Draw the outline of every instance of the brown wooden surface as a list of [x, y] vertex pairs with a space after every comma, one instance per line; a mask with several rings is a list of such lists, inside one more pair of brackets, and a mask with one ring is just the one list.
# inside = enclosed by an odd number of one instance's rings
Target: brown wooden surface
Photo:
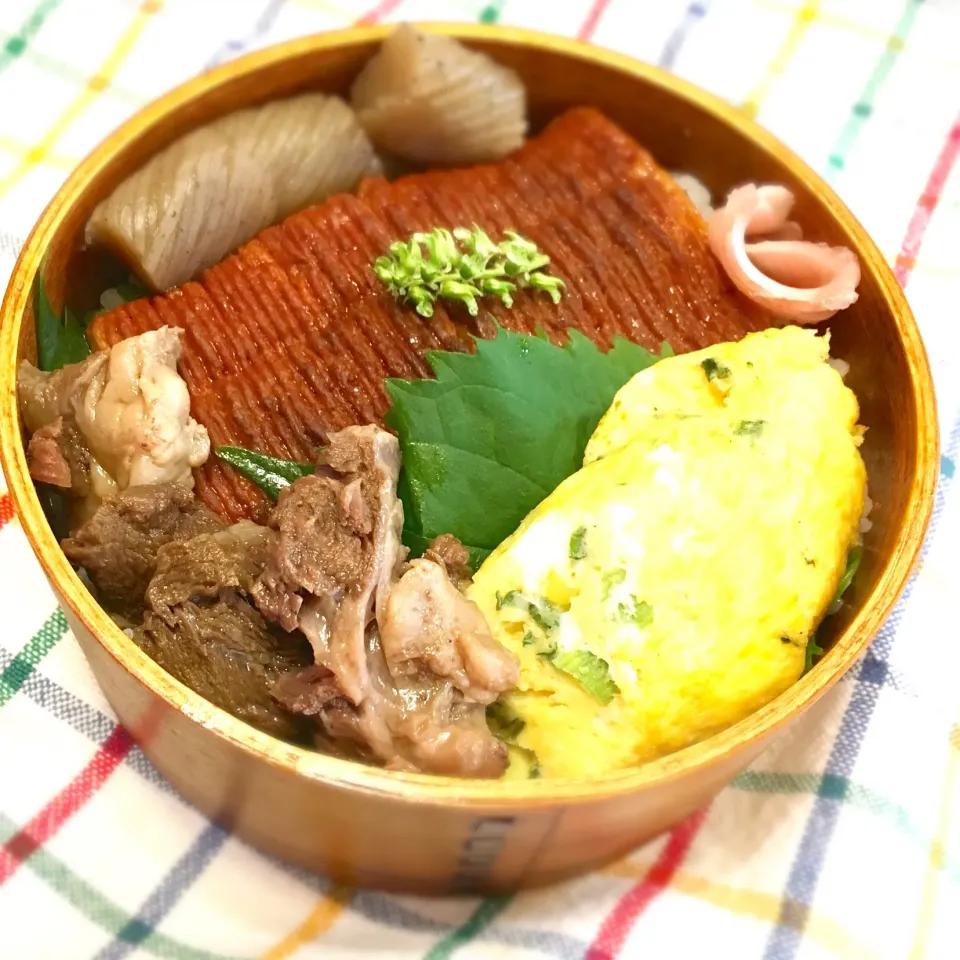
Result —
[[587, 782], [473, 782], [385, 772], [297, 749], [257, 732], [200, 699], [147, 659], [88, 596], [51, 535], [27, 472], [15, 397], [15, 372], [19, 358], [35, 356], [31, 291], [36, 273], [49, 253], [48, 283], [54, 307], [96, 285], [96, 259], [77, 257], [85, 221], [97, 202], [149, 155], [188, 129], [223, 112], [308, 88], [342, 91], [385, 33], [385, 28], [360, 29], [299, 40], [254, 54], [198, 78], [149, 106], [108, 139], [71, 176], [44, 213], [21, 253], [3, 304], [0, 338], [0, 454], [17, 514], [109, 701], [155, 764], [192, 802], [262, 848], [348, 882], [419, 892], [444, 893], [465, 888], [503, 891], [551, 882], [618, 857], [706, 802], [854, 663], [890, 611], [917, 558], [930, 517], [938, 463], [936, 413], [929, 369], [918, 331], [898, 285], [876, 247], [831, 190], [798, 158], [732, 108], [652, 67], [566, 40], [503, 27], [444, 27], [518, 70], [526, 82], [537, 124], [576, 104], [597, 106], [642, 142], [666, 168], [692, 171], [720, 195], [745, 179], [786, 183], [797, 194], [797, 217], [812, 237], [851, 246], [860, 256], [863, 273], [859, 302], [832, 323], [834, 353], [853, 364], [848, 381], [858, 394], [869, 431], [864, 453], [876, 507], [863, 562], [844, 612], [832, 620], [831, 650], [816, 668], [776, 701], [718, 737], [637, 770]]

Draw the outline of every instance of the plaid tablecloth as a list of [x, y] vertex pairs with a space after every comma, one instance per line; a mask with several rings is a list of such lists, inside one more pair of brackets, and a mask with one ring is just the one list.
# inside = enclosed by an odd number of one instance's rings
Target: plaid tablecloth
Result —
[[919, 319], [935, 369], [944, 449], [934, 520], [919, 573], [861, 665], [792, 733], [705, 810], [665, 837], [609, 869], [559, 888], [505, 899], [433, 901], [339, 888], [268, 859], [209, 822], [179, 798], [117, 727], [19, 529], [6, 494], [0, 500], [0, 954], [6, 960], [297, 958], [628, 958], [960, 958], [960, 498], [952, 489], [960, 430], [960, 55], [960, 0], [701, 0], [503, 0], [486, 4], [458, 0], [0, 0], [0, 275], [5, 282], [24, 237], [64, 176], [89, 149], [140, 105], [197, 72], [257, 46], [362, 20], [451, 19], [506, 22], [577, 35], [663, 65], [739, 104], [786, 141], [833, 182], [894, 264]]

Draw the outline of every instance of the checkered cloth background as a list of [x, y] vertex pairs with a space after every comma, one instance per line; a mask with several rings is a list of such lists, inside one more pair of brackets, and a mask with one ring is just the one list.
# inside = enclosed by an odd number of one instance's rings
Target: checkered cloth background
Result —
[[952, 491], [960, 427], [960, 0], [701, 0], [509, 0], [488, 3], [448, 0], [0, 0], [0, 274], [5, 281], [24, 237], [68, 171], [106, 134], [148, 100], [200, 71], [254, 47], [363, 20], [431, 19], [499, 21], [580, 36], [662, 65], [738, 104], [792, 146], [834, 184], [888, 256], [915, 309], [935, 368], [944, 450], [934, 520], [919, 572], [863, 662], [790, 734], [702, 812], [621, 863], [559, 888], [500, 899], [435, 901], [341, 888], [268, 859], [212, 824], [177, 796], [116, 725], [19, 529], [7, 495], [0, 497], [0, 955], [13, 960], [296, 958], [631, 958], [960, 958], [960, 584], [960, 498]]

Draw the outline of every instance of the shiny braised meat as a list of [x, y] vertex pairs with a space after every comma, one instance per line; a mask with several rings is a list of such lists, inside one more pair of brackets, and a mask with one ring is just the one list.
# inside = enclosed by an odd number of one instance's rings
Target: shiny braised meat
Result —
[[[320, 739], [327, 744], [352, 743], [359, 754], [394, 768], [473, 777], [497, 777], [505, 770], [506, 749], [486, 727], [484, 706], [517, 682], [518, 661], [493, 639], [478, 608], [455, 589], [443, 564], [420, 559], [401, 572], [402, 507], [395, 493], [400, 463], [396, 438], [377, 427], [350, 427], [331, 436], [319, 459], [317, 474], [299, 480], [282, 493], [270, 522], [279, 535], [268, 564], [252, 594], [263, 613], [290, 629], [299, 626], [311, 643], [316, 664], [308, 670], [282, 678], [273, 693], [290, 710], [318, 718]], [[451, 540], [438, 546], [461, 571], [462, 555]]]
[[113, 611], [133, 616], [143, 610], [145, 593], [156, 568], [158, 550], [168, 543], [222, 530], [225, 523], [195, 498], [191, 491], [180, 484], [166, 483], [131, 488], [104, 501], [89, 520], [80, 527], [75, 534], [62, 542], [63, 550], [70, 561], [86, 570], [101, 602]]
[[336, 663], [335, 672], [343, 692], [358, 705], [370, 692], [363, 638], [375, 604], [380, 610], [401, 556], [402, 506], [395, 494], [400, 465], [399, 443], [394, 436], [374, 426], [350, 427], [332, 435], [318, 458], [317, 472], [283, 490], [269, 523], [280, 535], [253, 595], [261, 611], [290, 631], [299, 625], [312, 644], [318, 664]]
[[104, 377], [108, 354], [99, 351], [80, 363], [67, 365], [52, 373], [45, 373], [24, 360], [18, 371], [18, 401], [24, 424], [31, 436], [26, 450], [30, 475], [37, 481], [70, 490], [80, 497], [86, 497], [90, 491], [91, 453], [77, 422], [77, 413], [82, 408], [85, 395], [92, 384]]
[[441, 534], [433, 539], [424, 554], [424, 558], [432, 561], [443, 566], [447, 574], [457, 587], [461, 589], [468, 585], [472, 578], [472, 571], [469, 564], [469, 552], [460, 542], [457, 538], [450, 534]]
[[[282, 708], [271, 693], [272, 687], [285, 672], [305, 668], [311, 661], [309, 646], [299, 634], [289, 634], [270, 626], [250, 603], [228, 591], [223, 598], [208, 602], [188, 600], [166, 609], [163, 616], [148, 611], [141, 627], [134, 632], [134, 638], [143, 651], [175, 677], [212, 703], [265, 732], [287, 739], [304, 741], [307, 724]], [[202, 592], [210, 587], [206, 582]]]
[[171, 674], [216, 705], [264, 731], [288, 739], [304, 739], [309, 724], [282, 708], [270, 691], [284, 674], [307, 667], [313, 660], [309, 645], [300, 633], [288, 633], [269, 624], [246, 598], [263, 570], [277, 534], [246, 520], [224, 529], [165, 544], [157, 552], [156, 571], [145, 593], [149, 609], [134, 637], [143, 650]]
[[443, 566], [426, 559], [414, 560], [390, 593], [384, 614], [380, 619], [380, 642], [389, 671], [397, 682], [434, 677], [447, 679], [461, 692], [465, 701], [484, 704], [492, 703], [499, 694], [514, 687], [518, 678], [518, 662], [493, 636], [479, 608], [455, 588]]
[[496, 778], [503, 774], [508, 759], [505, 745], [493, 737], [487, 726], [484, 706], [466, 699], [450, 680], [426, 674], [416, 677], [393, 678], [388, 668], [376, 626], [367, 631], [366, 644], [371, 690], [359, 707], [343, 694], [332, 671], [320, 665], [283, 677], [273, 691], [278, 700], [292, 711], [315, 717], [320, 721], [317, 740], [325, 751], [381, 763], [390, 769], [425, 772], [461, 777]]
[[90, 452], [73, 418], [60, 416], [35, 432], [28, 441], [27, 454], [30, 475], [36, 481], [69, 490], [81, 497], [86, 497], [90, 488]]
[[27, 361], [22, 361], [18, 370], [17, 386], [20, 412], [27, 430], [33, 433], [59, 417], [74, 416], [82, 405], [85, 394], [92, 383], [104, 376], [109, 354], [101, 351], [93, 354], [80, 363], [68, 364], [53, 372], [48, 373], [40, 370]]
[[249, 594], [265, 566], [268, 554], [276, 538], [273, 531], [249, 521], [242, 521], [223, 530], [165, 544], [157, 552], [156, 571], [146, 591], [146, 605], [168, 622], [173, 622], [172, 608], [187, 601], [220, 597], [224, 591], [233, 590]]
[[[66, 451], [51, 445], [44, 440], [72, 437], [75, 446], [82, 439], [85, 468], [76, 478], [91, 481], [90, 488], [98, 500], [131, 487], [175, 481], [191, 489], [194, 484], [192, 469], [205, 463], [211, 449], [206, 429], [191, 418], [188, 387], [176, 370], [182, 347], [182, 330], [165, 326], [115, 344], [107, 351], [98, 351], [80, 363], [46, 374], [24, 360], [18, 372], [19, 404], [26, 427], [35, 436], [46, 429], [31, 457], [31, 473], [37, 480], [53, 482], [40, 474], [56, 474], [59, 486], [66, 486], [64, 466], [70, 466]], [[69, 423], [74, 432], [64, 433], [64, 422]], [[58, 431], [49, 429], [59, 420], [63, 421]], [[58, 451], [63, 462], [53, 464]]]

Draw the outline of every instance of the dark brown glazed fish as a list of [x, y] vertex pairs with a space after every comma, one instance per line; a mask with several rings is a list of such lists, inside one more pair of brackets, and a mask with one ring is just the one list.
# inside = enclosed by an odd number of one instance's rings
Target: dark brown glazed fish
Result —
[[[493, 335], [493, 317], [509, 330], [533, 332], [540, 326], [557, 342], [573, 326], [605, 348], [617, 333], [654, 350], [667, 340], [678, 353], [737, 338], [769, 325], [770, 319], [736, 292], [709, 251], [705, 224], [687, 197], [636, 142], [598, 112], [585, 108], [568, 111], [505, 162], [480, 167], [364, 181], [356, 196], [342, 194], [270, 228], [195, 281], [155, 298], [129, 303], [94, 320], [89, 331], [98, 349], [165, 324], [182, 327], [186, 333], [180, 368], [190, 390], [193, 416], [208, 428], [213, 445], [236, 444], [287, 458], [309, 460], [326, 433], [354, 424], [380, 423], [389, 403], [383, 387], [384, 377], [418, 378], [430, 375], [423, 354], [430, 349], [470, 350], [472, 334]], [[492, 299], [474, 321], [459, 304], [437, 303], [434, 317], [424, 321], [408, 306], [396, 303], [373, 273], [371, 263], [395, 241], [415, 231], [477, 223], [497, 239], [509, 228], [524, 234], [552, 258], [551, 271], [567, 283], [559, 307], [542, 293], [520, 291], [511, 310]], [[270, 506], [263, 493], [213, 456], [197, 474], [197, 493], [208, 506], [229, 519], [264, 518]]]

